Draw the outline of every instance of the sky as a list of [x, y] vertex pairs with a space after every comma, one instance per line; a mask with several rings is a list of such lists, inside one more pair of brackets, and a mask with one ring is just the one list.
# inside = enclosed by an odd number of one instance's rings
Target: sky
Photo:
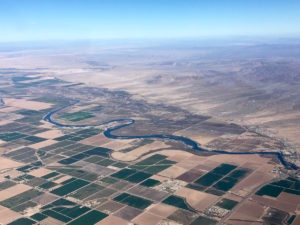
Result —
[[300, 0], [0, 0], [0, 42], [46, 40], [73, 40], [96, 39], [124, 39], [191, 38], [213, 38], [236, 36], [275, 37], [300, 37]]

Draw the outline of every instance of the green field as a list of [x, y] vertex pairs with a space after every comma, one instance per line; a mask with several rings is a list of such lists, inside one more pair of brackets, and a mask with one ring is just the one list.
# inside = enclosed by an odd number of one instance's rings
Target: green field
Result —
[[11, 209], [14, 211], [19, 212], [20, 212], [20, 213], [24, 211], [25, 209], [30, 208], [37, 206], [37, 203], [31, 201], [28, 201], [24, 202], [24, 203], [17, 206]]
[[257, 192], [255, 193], [258, 195], [267, 195], [273, 197], [277, 197], [282, 191], [288, 193], [296, 195], [300, 195], [300, 181], [291, 177], [288, 178], [283, 180], [278, 180], [280, 181], [273, 182], [263, 187]]
[[126, 179], [124, 178], [131, 176], [129, 175], [133, 175], [136, 171], [131, 169], [123, 169], [111, 175], [113, 177], [121, 179]]
[[223, 199], [216, 204], [216, 206], [218, 206], [225, 209], [230, 210], [232, 210], [238, 203], [238, 202], [228, 199], [225, 198]]
[[59, 199], [55, 201], [50, 204], [43, 206], [42, 209], [50, 209], [48, 208], [58, 207], [63, 208], [63, 206], [68, 206], [66, 207], [74, 206], [77, 204], [75, 203], [70, 201], [63, 198]]
[[222, 178], [222, 175], [220, 175], [210, 172], [207, 173], [195, 181], [196, 184], [199, 184], [205, 186], [209, 186], [216, 182], [217, 181]]
[[53, 178], [54, 177], [60, 174], [56, 172], [51, 172], [53, 173], [50, 173], [46, 175], [42, 176], [42, 178], [47, 179]]
[[238, 167], [237, 166], [229, 164], [221, 164], [201, 177], [194, 181], [194, 184], [188, 184], [188, 187], [198, 190], [204, 190], [206, 186], [207, 187], [213, 186], [205, 191], [205, 192], [217, 195], [219, 196], [225, 194], [223, 193], [231, 189], [237, 183], [242, 179], [249, 174], [250, 170], [245, 168], [241, 168], [235, 169]]
[[158, 173], [170, 167], [172, 165], [155, 165], [147, 167], [144, 171], [145, 172], [149, 173], [154, 174]]
[[211, 171], [210, 172], [221, 175], [223, 175], [223, 176], [227, 174], [236, 168], [237, 166], [229, 164], [224, 164], [226, 163], [222, 164], [219, 166], [215, 168]]
[[99, 191], [104, 189], [105, 188], [101, 186], [96, 184], [90, 184], [86, 186], [77, 191], [73, 194], [71, 196], [77, 199], [81, 199], [80, 200], [84, 199], [89, 196]]
[[52, 188], [57, 185], [55, 182], [50, 181], [45, 183], [44, 183], [39, 186], [39, 187], [44, 189], [48, 189]]
[[186, 204], [184, 199], [180, 197], [172, 195], [170, 196], [164, 200], [162, 202], [169, 205], [177, 207], [177, 208], [181, 208], [186, 210], [190, 210], [190, 207]]
[[31, 225], [35, 224], [35, 221], [32, 220], [27, 218], [22, 218], [18, 219], [13, 222], [8, 224], [9, 225]]
[[59, 117], [62, 119], [67, 120], [72, 122], [76, 122], [84, 120], [90, 118], [94, 117], [95, 116], [91, 113], [87, 111], [77, 111], [79, 112], [70, 113], [66, 113], [63, 115]]
[[151, 179], [148, 179], [141, 183], [140, 185], [148, 187], [153, 187], [159, 185], [161, 182], [157, 180], [153, 179], [149, 178]]
[[93, 225], [108, 216], [108, 215], [98, 211], [94, 210], [89, 212], [75, 220], [67, 224], [68, 225]]
[[8, 180], [6, 181], [0, 182], [0, 190], [3, 190], [11, 187], [15, 185], [16, 185], [16, 183]]
[[231, 177], [226, 177], [216, 183], [213, 187], [219, 190], [227, 192], [225, 191], [227, 191], [231, 189], [238, 181], [238, 180]]
[[261, 195], [261, 196], [265, 195], [273, 197], [277, 197], [283, 190], [283, 188], [278, 186], [268, 185], [267, 185], [263, 187], [258, 191], [257, 190], [256, 195]]
[[37, 213], [33, 215], [32, 214], [31, 218], [37, 221], [40, 221], [45, 219], [46, 217], [47, 219], [47, 216], [40, 213]]
[[149, 200], [139, 197], [131, 195], [126, 193], [123, 193], [115, 198], [114, 199], [115, 201], [128, 205], [132, 207], [140, 209], [144, 209], [148, 207], [148, 206], [152, 204], [153, 203]]
[[63, 196], [72, 192], [90, 183], [87, 183], [89, 182], [82, 180], [78, 179], [74, 181], [66, 184], [50, 192], [52, 193], [61, 196]]
[[71, 219], [72, 218], [63, 215], [52, 210], [47, 210], [43, 211], [43, 213], [44, 214], [58, 220], [63, 222], [65, 223], [70, 221]]
[[150, 174], [142, 172], [138, 172], [124, 179], [130, 182], [137, 183], [141, 182], [141, 181], [145, 180], [151, 176], [153, 175], [151, 174]]
[[207, 187], [203, 186], [199, 184], [194, 183], [193, 185], [193, 183], [189, 183], [186, 187], [196, 190], [201, 191], [205, 190]]
[[294, 184], [294, 182], [290, 180], [286, 180], [288, 179], [284, 180], [281, 180], [276, 182], [272, 182], [271, 185], [273, 185], [285, 188], [293, 188]]
[[12, 208], [16, 206], [26, 202], [44, 193], [41, 192], [33, 189], [31, 189], [15, 196], [5, 200], [1, 202], [0, 203], [1, 205], [6, 207], [8, 208]]
[[41, 142], [47, 140], [45, 138], [41, 138], [36, 136], [28, 136], [23, 139], [33, 142], [34, 143], [36, 143]]
[[238, 169], [237, 169], [230, 173], [228, 176], [232, 178], [239, 179], [239, 180], [245, 177], [249, 174], [250, 170], [245, 168], [240, 168]]
[[75, 218], [79, 217], [80, 216], [90, 210], [91, 210], [90, 208], [83, 206], [76, 205], [76, 206], [69, 208], [71, 207], [59, 207], [52, 209], [55, 211], [59, 212], [59, 213], [74, 219]]
[[16, 132], [13, 132], [9, 133], [4, 133], [0, 134], [0, 139], [7, 142], [9, 141], [13, 141], [18, 139], [21, 138], [25, 137], [26, 135]]

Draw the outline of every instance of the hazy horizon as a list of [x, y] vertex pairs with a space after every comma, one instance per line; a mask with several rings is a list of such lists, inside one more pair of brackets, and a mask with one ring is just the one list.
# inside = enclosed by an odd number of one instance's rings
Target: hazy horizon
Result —
[[151, 1], [121, 0], [111, 1], [98, 1], [90, 0], [84, 1], [72, 0], [61, 1], [53, 0], [38, 1], [30, 0], [1, 0], [0, 5], [1, 9], [0, 22], [1, 29], [0, 34], [0, 42], [44, 41], [67, 40], [84, 40], [147, 39], [194, 39], [239, 37], [300, 38], [300, 16], [299, 12], [300, 2], [292, 0], [287, 1], [275, 0], [260, 1], [256, 0], [236, 1], [222, 1], [218, 0], [210, 1], [197, 1], [191, 0], [183, 1], [175, 0]]

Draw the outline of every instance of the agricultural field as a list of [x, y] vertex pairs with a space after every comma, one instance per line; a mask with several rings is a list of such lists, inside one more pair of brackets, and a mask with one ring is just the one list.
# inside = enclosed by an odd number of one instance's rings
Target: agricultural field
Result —
[[[237, 154], [218, 154], [208, 151], [195, 150], [181, 141], [156, 136], [146, 137], [150, 134], [178, 134], [193, 137], [199, 133], [199, 138], [207, 129], [207, 136], [215, 135], [212, 143], [216, 144], [217, 135], [231, 135], [235, 138], [250, 132], [237, 125], [215, 123], [212, 118], [191, 114], [178, 108], [152, 104], [134, 99], [127, 93], [87, 87], [56, 79], [46, 80], [33, 79], [25, 76], [6, 75], [7, 86], [1, 88], [0, 96], [4, 104], [0, 108], [0, 117], [4, 119], [0, 124], [0, 224], [17, 225], [49, 224], [58, 225], [64, 224], [73, 225], [100, 225], [111, 224], [164, 225], [169, 224], [182, 225], [247, 224], [288, 224], [299, 224], [300, 182], [296, 173], [286, 169], [274, 155], [253, 154], [249, 155]], [[123, 135], [128, 138], [109, 137], [106, 131], [129, 121], [121, 119], [136, 117], [136, 123], [111, 131], [111, 135]], [[172, 113], [179, 117], [171, 118]], [[198, 132], [195, 123], [200, 127]], [[216, 131], [218, 126], [222, 130]]]
[[92, 113], [85, 111], [80, 111], [78, 112], [70, 113], [66, 113], [60, 117], [62, 119], [73, 122], [77, 122], [83, 120], [93, 117]]

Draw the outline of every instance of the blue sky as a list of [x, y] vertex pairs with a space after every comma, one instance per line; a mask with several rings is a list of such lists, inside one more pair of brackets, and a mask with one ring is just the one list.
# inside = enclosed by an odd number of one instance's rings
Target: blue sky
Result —
[[95, 39], [161, 38], [194, 38], [242, 36], [300, 37], [300, 0], [294, 0], [169, 0], [0, 0], [0, 41], [60, 40]]

